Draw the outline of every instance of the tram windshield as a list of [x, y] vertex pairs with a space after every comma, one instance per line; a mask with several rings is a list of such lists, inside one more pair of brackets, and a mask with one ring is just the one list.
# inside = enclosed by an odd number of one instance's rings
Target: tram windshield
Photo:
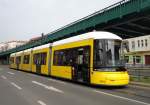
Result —
[[120, 40], [104, 39], [102, 40], [95, 40], [94, 45], [95, 43], [94, 47], [95, 45], [94, 50], [94, 67], [95, 69], [102, 68], [110, 68], [123, 67], [124, 65], [123, 60], [119, 59], [121, 58], [121, 42]]

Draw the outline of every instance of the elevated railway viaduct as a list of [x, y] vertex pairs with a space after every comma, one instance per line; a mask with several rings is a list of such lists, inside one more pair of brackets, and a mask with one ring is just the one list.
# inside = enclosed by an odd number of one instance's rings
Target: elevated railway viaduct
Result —
[[54, 31], [47, 34], [36, 41], [35, 42], [31, 42], [21, 46], [2, 52], [0, 52], [0, 61], [4, 63], [8, 63], [9, 56], [11, 53], [23, 50], [37, 46], [51, 42], [65, 38], [77, 35], [95, 30], [98, 31], [108, 31], [116, 34], [122, 37], [123, 38], [128, 38], [141, 36], [145, 35], [150, 34], [150, 0], [123, 0], [119, 2], [101, 10], [94, 13], [90, 15], [80, 19], [76, 21], [58, 29]]

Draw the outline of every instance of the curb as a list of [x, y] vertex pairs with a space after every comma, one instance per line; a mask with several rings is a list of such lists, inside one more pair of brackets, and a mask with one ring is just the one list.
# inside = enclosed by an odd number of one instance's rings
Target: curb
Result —
[[150, 88], [150, 84], [146, 83], [134, 82], [130, 82], [129, 85], [138, 86], [149, 88]]

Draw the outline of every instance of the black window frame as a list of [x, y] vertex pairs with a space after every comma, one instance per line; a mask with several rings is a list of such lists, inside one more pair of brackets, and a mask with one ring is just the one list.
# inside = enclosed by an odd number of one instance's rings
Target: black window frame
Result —
[[141, 47], [145, 46], [144, 45], [144, 41], [142, 39], [141, 41]]
[[38, 65], [46, 65], [47, 63], [47, 52], [39, 52], [41, 53], [37, 53], [33, 54], [33, 64]]
[[140, 40], [138, 40], [138, 47], [140, 47]]
[[[84, 46], [71, 48], [63, 49], [59, 50], [55, 50], [53, 54], [53, 65], [56, 66], [72, 66], [73, 62], [77, 64], [78, 63], [77, 58], [78, 60], [77, 56], [77, 53], [78, 49], [83, 48], [89, 48], [89, 59], [88, 57], [89, 60], [90, 61], [90, 57], [91, 49], [89, 45], [88, 46]], [[87, 62], [84, 57], [83, 59], [83, 64], [86, 64]], [[89, 61], [88, 63], [88, 67], [90, 64], [90, 63]], [[88, 56], [87, 53], [86, 56]], [[85, 57], [85, 56], [86, 55], [82, 56]]]
[[135, 62], [137, 63], [141, 63], [142, 57], [140, 56], [135, 56]]
[[148, 46], [148, 42], [146, 38], [145, 40], [145, 46], [147, 47]]
[[30, 62], [30, 54], [26, 55], [24, 55], [23, 58], [23, 64], [29, 64]]
[[21, 64], [21, 56], [17, 56], [16, 59], [16, 64]]
[[125, 63], [129, 63], [129, 56], [125, 55], [127, 56], [124, 56]]
[[132, 49], [135, 49], [135, 41], [130, 42], [132, 43]]

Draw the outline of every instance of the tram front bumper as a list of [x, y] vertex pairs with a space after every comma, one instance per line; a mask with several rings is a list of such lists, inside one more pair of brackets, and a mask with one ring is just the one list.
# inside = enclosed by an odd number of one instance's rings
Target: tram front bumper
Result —
[[91, 84], [99, 85], [112, 86], [124, 86], [128, 84], [129, 84], [129, 74], [128, 76], [127, 72], [100, 72], [98, 73], [97, 71], [95, 74], [94, 72], [92, 76], [91, 77]]

